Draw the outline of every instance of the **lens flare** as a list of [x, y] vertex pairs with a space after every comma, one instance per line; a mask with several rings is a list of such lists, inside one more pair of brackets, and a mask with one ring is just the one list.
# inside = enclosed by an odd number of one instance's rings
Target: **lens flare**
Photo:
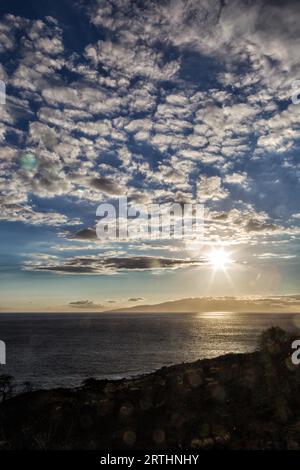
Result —
[[38, 163], [37, 160], [36, 156], [34, 154], [26, 153], [27, 154], [23, 154], [20, 158], [20, 166], [24, 169], [30, 171], [34, 170], [37, 166]]

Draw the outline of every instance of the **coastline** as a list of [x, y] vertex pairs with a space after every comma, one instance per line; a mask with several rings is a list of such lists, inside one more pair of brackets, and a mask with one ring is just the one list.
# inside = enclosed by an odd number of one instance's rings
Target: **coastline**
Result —
[[87, 379], [81, 387], [70, 389], [39, 390], [19, 395], [4, 401], [0, 406], [1, 437], [0, 449], [90, 449], [181, 449], [185, 448], [206, 449], [299, 449], [300, 433], [300, 369], [291, 362], [291, 337], [278, 328], [272, 328], [264, 335], [264, 343], [260, 350], [252, 353], [233, 354], [160, 368], [155, 372], [130, 379], [110, 380]]

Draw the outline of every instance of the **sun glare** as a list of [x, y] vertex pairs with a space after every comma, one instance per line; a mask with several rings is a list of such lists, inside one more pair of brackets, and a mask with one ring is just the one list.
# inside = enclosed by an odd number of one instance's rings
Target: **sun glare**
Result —
[[231, 260], [230, 254], [222, 249], [215, 249], [208, 254], [209, 263], [217, 270], [221, 269], [225, 270], [228, 265], [232, 263], [232, 258]]

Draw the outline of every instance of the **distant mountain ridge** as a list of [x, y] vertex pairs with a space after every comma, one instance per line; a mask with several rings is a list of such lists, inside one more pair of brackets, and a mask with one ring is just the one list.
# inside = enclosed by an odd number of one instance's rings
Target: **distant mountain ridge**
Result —
[[291, 295], [289, 296], [279, 296], [259, 298], [216, 297], [186, 298], [156, 304], [140, 305], [132, 307], [110, 310], [110, 312], [135, 312], [148, 313], [187, 312], [238, 312], [257, 313], [261, 312], [280, 313], [300, 313], [300, 295]]

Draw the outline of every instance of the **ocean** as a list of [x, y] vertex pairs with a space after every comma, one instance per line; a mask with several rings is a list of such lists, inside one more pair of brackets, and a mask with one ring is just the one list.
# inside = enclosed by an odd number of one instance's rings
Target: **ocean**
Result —
[[210, 358], [229, 353], [238, 353], [254, 351], [257, 346], [259, 334], [265, 329], [275, 325], [291, 331], [300, 326], [300, 314], [256, 314], [220, 312], [216, 313], [178, 313], [150, 314], [134, 313], [128, 314], [118, 313], [38, 314], [0, 314], [0, 339], [6, 342], [6, 365], [0, 365], [0, 374], [10, 374], [14, 376], [16, 385], [20, 390], [24, 381], [30, 381], [34, 388], [71, 387], [80, 385], [83, 380], [90, 377], [99, 378], [118, 378], [129, 377], [153, 371], [163, 366], [206, 358]]

